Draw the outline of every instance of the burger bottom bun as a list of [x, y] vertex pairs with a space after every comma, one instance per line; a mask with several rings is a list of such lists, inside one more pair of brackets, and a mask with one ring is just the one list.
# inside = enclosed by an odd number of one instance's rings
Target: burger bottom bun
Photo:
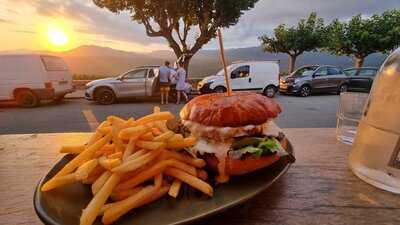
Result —
[[[260, 157], [259, 158], [251, 156], [249, 156], [244, 159], [234, 159], [227, 157], [225, 163], [225, 171], [227, 175], [240, 175], [248, 173], [268, 166], [274, 163], [280, 159], [280, 156], [276, 154], [273, 155]], [[207, 162], [207, 166], [213, 170], [218, 172], [218, 165], [219, 161], [215, 156], [210, 154], [206, 154], [201, 157]]]

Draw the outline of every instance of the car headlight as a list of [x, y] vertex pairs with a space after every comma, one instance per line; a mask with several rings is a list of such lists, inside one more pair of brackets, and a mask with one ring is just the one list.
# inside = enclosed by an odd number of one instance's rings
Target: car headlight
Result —
[[89, 84], [88, 82], [85, 86], [87, 90], [88, 89], [94, 86], [94, 84], [93, 84], [89, 82]]

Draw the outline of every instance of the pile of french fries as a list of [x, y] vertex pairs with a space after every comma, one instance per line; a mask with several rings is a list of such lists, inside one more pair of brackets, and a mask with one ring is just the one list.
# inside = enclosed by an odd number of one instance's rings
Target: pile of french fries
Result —
[[82, 213], [80, 220], [80, 225], [92, 225], [98, 216], [102, 216], [102, 223], [110, 224], [132, 209], [152, 202], [167, 194], [176, 199], [183, 182], [209, 196], [213, 196], [213, 188], [206, 182], [207, 172], [202, 169], [206, 164], [204, 160], [189, 155], [179, 150], [183, 148], [193, 146], [196, 141], [193, 137], [184, 137], [180, 134], [175, 133], [167, 128], [166, 121], [175, 118], [170, 112], [160, 112], [159, 107], [154, 107], [154, 112], [137, 120], [132, 118], [125, 120], [115, 116], [109, 116], [105, 122], [101, 123], [86, 145], [78, 146], [63, 146], [59, 152], [63, 153], [78, 154], [69, 162], [53, 177], [42, 186], [41, 190], [45, 192], [64, 185], [76, 182], [81, 182], [85, 184], [90, 184], [93, 197]]

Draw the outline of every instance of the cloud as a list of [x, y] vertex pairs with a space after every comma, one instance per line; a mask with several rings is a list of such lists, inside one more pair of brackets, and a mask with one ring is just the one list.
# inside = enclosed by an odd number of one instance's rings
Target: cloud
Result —
[[[259, 0], [254, 9], [245, 12], [238, 24], [229, 28], [224, 30], [224, 39], [226, 48], [254, 46], [259, 44], [257, 37], [263, 34], [271, 34], [277, 25], [283, 23], [290, 25], [296, 24], [299, 19], [308, 17], [309, 13], [314, 11], [328, 23], [334, 18], [347, 19], [357, 14], [362, 14], [367, 16], [390, 9], [400, 8], [400, 0], [336, 0], [332, 1], [322, 0]], [[136, 44], [146, 45], [153, 44], [166, 44], [163, 38], [156, 38], [146, 37], [144, 26], [131, 20], [128, 12], [123, 12], [117, 15], [112, 13], [105, 9], [100, 9], [90, 0], [39, 0], [35, 1], [25, 1], [26, 4], [31, 4], [35, 7], [37, 14], [49, 17], [62, 17], [74, 20], [76, 24], [75, 30], [84, 33], [96, 36], [95, 40], [132, 42]], [[205, 46], [205, 48], [213, 48], [217, 47], [216, 41], [214, 40]]]
[[[249, 11], [244, 14], [237, 25], [225, 30], [225, 39], [227, 47], [241, 47], [259, 45], [257, 38], [263, 34], [272, 34], [275, 27], [279, 24], [283, 23], [290, 26], [296, 24], [300, 19], [308, 17], [309, 14], [314, 11], [328, 23], [332, 21], [334, 18], [347, 19], [355, 15], [360, 14], [367, 16], [374, 14], [383, 12], [392, 9], [400, 9], [400, 0], [394, 0], [334, 0], [330, 1], [324, 0], [282, 0], [278, 1], [270, 0], [259, 0], [254, 9]], [[214, 41], [206, 46], [209, 47], [216, 47], [216, 42]]]
[[15, 23], [11, 20], [0, 18], [0, 25], [1, 23], [8, 24]]
[[37, 32], [28, 30], [12, 30], [12, 32], [20, 33], [31, 34], [37, 34]]
[[36, 2], [36, 10], [39, 15], [51, 17], [63, 17], [74, 20], [79, 25], [76, 30], [83, 33], [102, 36], [108, 39], [113, 39], [118, 41], [133, 42], [141, 44], [158, 43], [162, 43], [161, 39], [159, 38], [154, 39], [146, 36], [144, 27], [131, 20], [128, 13], [124, 12], [116, 15], [105, 9], [102, 9], [94, 5], [93, 1], [86, 1], [86, 2], [74, 0], [59, 1], [44, 0]]

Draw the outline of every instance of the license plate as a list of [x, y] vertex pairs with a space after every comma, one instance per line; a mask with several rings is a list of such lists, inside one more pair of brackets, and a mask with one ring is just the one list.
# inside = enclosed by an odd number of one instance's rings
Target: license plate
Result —
[[58, 83], [61, 85], [67, 84], [69, 82], [67, 81], [59, 81]]

